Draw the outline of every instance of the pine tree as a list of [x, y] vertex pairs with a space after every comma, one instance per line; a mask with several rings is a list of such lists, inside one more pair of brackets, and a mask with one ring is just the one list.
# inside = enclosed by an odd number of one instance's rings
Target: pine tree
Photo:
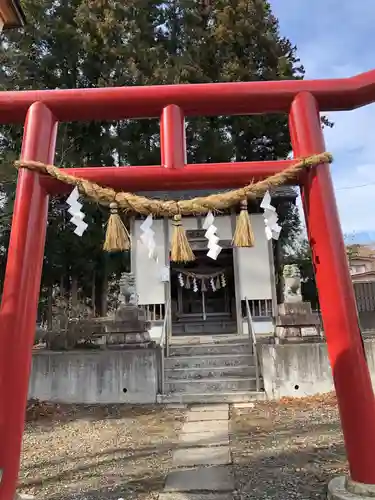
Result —
[[[303, 78], [304, 70], [296, 54], [296, 48], [285, 38], [280, 35], [278, 23], [271, 10], [269, 2], [262, 0], [218, 0], [214, 2], [189, 0], [171, 0], [165, 3], [166, 27], [170, 37], [166, 40], [170, 71], [170, 81], [193, 83], [297, 79]], [[269, 160], [287, 157], [291, 147], [286, 115], [259, 115], [257, 116], [245, 116], [201, 118], [188, 121], [187, 137], [189, 144], [190, 161], [202, 162], [209, 161], [242, 161]], [[300, 231], [298, 212], [293, 205], [287, 203], [282, 209], [282, 217], [285, 221], [282, 242], [286, 242]]]
[[[159, 13], [156, 2], [148, 1], [115, 2], [98, 0], [64, 0], [58, 3], [51, 0], [25, 0], [23, 5], [29, 21], [24, 33], [10, 32], [3, 36], [4, 48], [0, 56], [0, 64], [4, 70], [0, 77], [0, 88], [19, 89], [37, 88], [44, 89], [90, 87], [143, 84], [149, 77], [152, 81], [152, 71], [148, 71], [150, 57], [155, 55], [154, 61], [158, 61], [157, 50], [150, 50]], [[61, 197], [50, 203], [50, 223], [47, 230], [47, 240], [43, 281], [48, 288], [64, 275], [85, 282], [95, 268], [99, 288], [106, 288], [105, 282], [108, 273], [119, 268], [117, 259], [108, 260], [103, 254], [101, 246], [107, 214], [96, 207], [86, 204], [84, 209], [91, 229], [80, 239], [73, 235], [66, 220], [66, 208]], [[55, 163], [59, 166], [78, 166], [86, 164], [103, 165], [113, 165], [118, 160], [122, 160], [119, 153], [126, 150], [127, 144], [119, 139], [123, 129], [130, 128], [128, 123], [93, 122], [89, 123], [66, 123], [59, 126]], [[0, 163], [6, 164], [16, 159], [19, 153], [22, 134], [22, 126], [1, 127]], [[3, 229], [0, 237], [5, 248], [9, 235], [10, 218], [4, 217], [12, 211], [12, 192], [5, 194], [6, 202], [3, 208]], [[138, 153], [142, 154], [138, 139]], [[3, 167], [4, 175], [10, 170]], [[153, 61], [154, 68], [159, 66]]]
[[[263, 0], [218, 0], [214, 2], [190, 0], [130, 0], [126, 2], [111, 0], [25, 0], [23, 4], [29, 23], [24, 32], [10, 32], [2, 35], [0, 89], [41, 89], [213, 82], [303, 78], [303, 69], [290, 42], [280, 35], [277, 21], [272, 14], [269, 3]], [[140, 165], [160, 163], [159, 120], [123, 120], [118, 122], [68, 123], [60, 125], [55, 162], [60, 166], [101, 165]], [[291, 148], [285, 116], [201, 117], [187, 120], [188, 161], [192, 163], [275, 159], [285, 157]], [[61, 198], [51, 201], [51, 222], [48, 228], [44, 278], [45, 286], [57, 282], [61, 275], [74, 276], [86, 285], [88, 275], [96, 268], [99, 284], [105, 281], [107, 265], [101, 250], [106, 214], [89, 205], [84, 208], [93, 224], [81, 240], [66, 229], [65, 207]], [[18, 157], [22, 132], [21, 126], [8, 126], [0, 128], [0, 163], [8, 164]], [[12, 202], [12, 190], [8, 185], [5, 195], [8, 201], [1, 210], [0, 223], [3, 227], [0, 238], [6, 246]], [[298, 226], [298, 214], [288, 205], [283, 211], [288, 228], [283, 238], [290, 238]]]

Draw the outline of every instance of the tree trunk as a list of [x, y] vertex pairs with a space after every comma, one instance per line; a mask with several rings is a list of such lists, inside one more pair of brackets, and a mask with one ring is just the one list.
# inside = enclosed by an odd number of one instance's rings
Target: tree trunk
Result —
[[283, 302], [283, 286], [281, 270], [281, 245], [279, 240], [273, 242], [274, 259], [275, 275], [276, 285], [276, 289], [277, 303], [279, 304]]
[[96, 316], [96, 273], [94, 269], [92, 276], [91, 296], [91, 304], [93, 316]]
[[60, 278], [60, 296], [63, 297], [65, 296], [65, 277], [63, 274]]
[[48, 299], [47, 306], [47, 328], [49, 331], [52, 330], [52, 324], [53, 314], [52, 310], [53, 302], [53, 286], [49, 285], [47, 290], [48, 296], [47, 301]]
[[73, 276], [71, 280], [71, 304], [73, 309], [75, 309], [77, 307], [78, 303], [78, 278]]
[[97, 305], [101, 316], [106, 316], [108, 312], [108, 273], [109, 269], [108, 256], [103, 254], [101, 262], [99, 288], [97, 296], [98, 300]]
[[108, 311], [108, 275], [106, 271], [102, 278], [101, 295], [101, 316], [106, 316]]

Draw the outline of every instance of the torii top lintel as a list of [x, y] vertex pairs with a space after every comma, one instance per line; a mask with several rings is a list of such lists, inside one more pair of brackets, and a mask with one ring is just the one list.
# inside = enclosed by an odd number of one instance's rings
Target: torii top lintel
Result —
[[40, 101], [46, 104], [59, 122], [74, 121], [107, 120], [116, 120], [128, 118], [158, 118], [163, 108], [171, 103], [182, 107], [185, 116], [245, 115], [250, 114], [288, 112], [294, 97], [301, 92], [310, 92], [316, 99], [321, 112], [350, 110], [375, 102], [375, 69], [349, 78], [318, 80], [288, 80], [274, 81], [168, 85], [101, 88], [69, 89], [64, 90], [8, 91], [0, 92], [0, 123], [23, 123], [28, 109], [35, 102]]

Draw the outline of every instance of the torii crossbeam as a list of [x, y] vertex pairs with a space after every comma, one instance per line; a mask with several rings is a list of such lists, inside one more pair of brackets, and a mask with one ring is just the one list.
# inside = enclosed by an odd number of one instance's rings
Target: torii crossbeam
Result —
[[[204, 84], [145, 87], [0, 92], [0, 123], [25, 123], [21, 159], [53, 163], [58, 122], [161, 117], [161, 165], [144, 167], [106, 167], [71, 169], [73, 174], [116, 188], [130, 191], [145, 190], [227, 188], [243, 186], [253, 178], [260, 179], [282, 170], [293, 161], [227, 163], [207, 165], [185, 165], [184, 118], [189, 116], [232, 115], [279, 112], [288, 113], [291, 139], [295, 159], [326, 151], [318, 112], [348, 110], [375, 102], [375, 70], [348, 79]], [[356, 306], [330, 173], [329, 165], [322, 165], [302, 175], [299, 181], [315, 270], [324, 326], [352, 480], [375, 486], [375, 401], [359, 328]], [[8, 500], [14, 496], [18, 475], [23, 428], [44, 250], [49, 195], [64, 192], [65, 186], [56, 181], [26, 170], [19, 173], [0, 316], [1, 361], [0, 370], [0, 466], [2, 477], [0, 483], [0, 500]]]

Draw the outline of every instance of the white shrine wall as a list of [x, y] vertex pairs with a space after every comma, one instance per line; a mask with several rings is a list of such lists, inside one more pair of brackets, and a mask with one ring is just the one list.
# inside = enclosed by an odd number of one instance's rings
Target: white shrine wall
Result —
[[[161, 270], [163, 266], [169, 265], [169, 249], [173, 228], [171, 220], [165, 221], [161, 219], [155, 219], [153, 224], [158, 262], [148, 258], [148, 250], [138, 241], [141, 235], [140, 226], [143, 220], [134, 220], [132, 224], [132, 270], [135, 274], [136, 280], [136, 288], [140, 305], [161, 304], [166, 304], [166, 294], [165, 285], [161, 279]], [[270, 253], [270, 246], [265, 236], [263, 215], [259, 214], [250, 214], [256, 244], [251, 248], [234, 248], [234, 260], [238, 270], [237, 275], [238, 298], [243, 301], [246, 297], [250, 300], [272, 300], [274, 283], [273, 278], [272, 259]], [[221, 240], [232, 240], [234, 228], [232, 217], [228, 216], [216, 216], [214, 223], [218, 229], [217, 233]], [[182, 222], [185, 229], [190, 230], [199, 229], [200, 225], [197, 217], [183, 217]], [[164, 234], [166, 229], [169, 234]]]
[[265, 235], [265, 228], [263, 214], [252, 214], [250, 215], [255, 241], [254, 247], [248, 248], [234, 248], [238, 264], [239, 274], [239, 291], [241, 300], [247, 299], [252, 300], [263, 300], [272, 299], [273, 293], [273, 270], [271, 266], [270, 246]]
[[139, 241], [142, 233], [140, 226], [143, 221], [137, 219], [133, 221], [131, 229], [132, 247], [132, 271], [135, 275], [136, 289], [138, 296], [138, 301], [140, 305], [160, 304], [165, 304], [165, 285], [161, 279], [161, 269], [167, 264], [166, 259], [166, 254], [164, 228], [164, 220], [160, 219], [154, 219], [152, 228], [155, 232], [156, 251], [158, 258], [158, 263], [148, 257], [148, 249]]
[[231, 216], [227, 215], [229, 216], [215, 216], [214, 224], [217, 228], [217, 235], [223, 240], [229, 240], [231, 241], [233, 237], [232, 224], [232, 220]]

